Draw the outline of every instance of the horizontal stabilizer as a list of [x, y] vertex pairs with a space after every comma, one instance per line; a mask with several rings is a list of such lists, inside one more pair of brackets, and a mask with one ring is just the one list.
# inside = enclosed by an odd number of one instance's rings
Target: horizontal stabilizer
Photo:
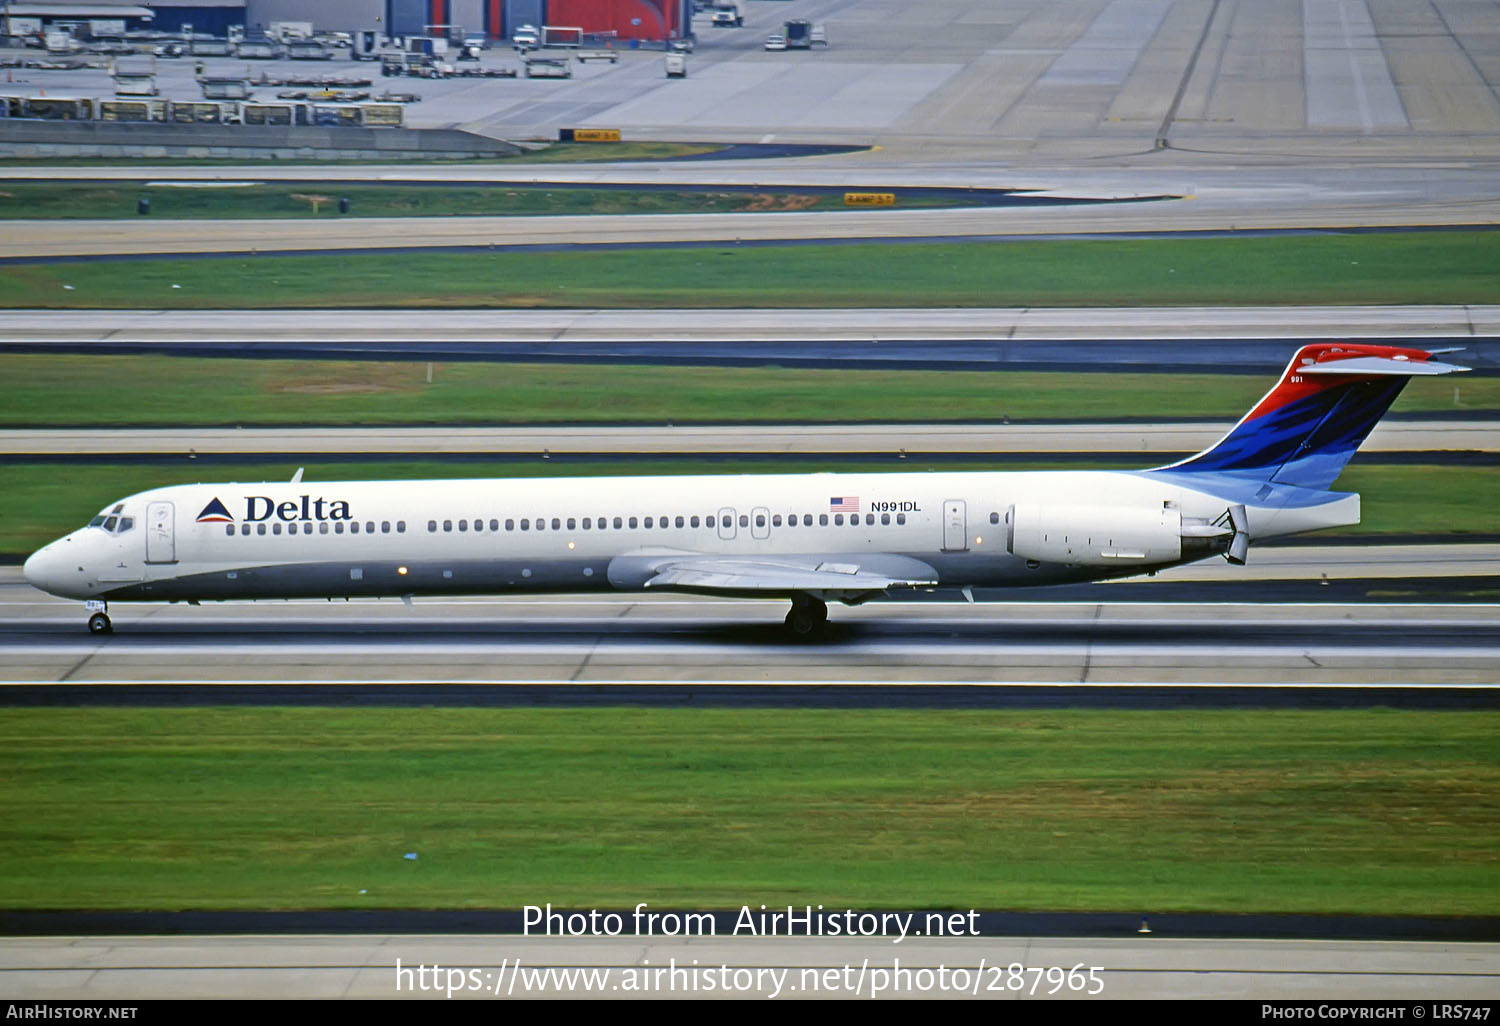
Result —
[[1470, 368], [1432, 360], [1414, 361], [1402, 356], [1391, 357], [1365, 356], [1334, 362], [1316, 363], [1300, 368], [1299, 373], [1308, 374], [1351, 375], [1397, 375], [1408, 376], [1439, 375], [1452, 373], [1467, 372]]

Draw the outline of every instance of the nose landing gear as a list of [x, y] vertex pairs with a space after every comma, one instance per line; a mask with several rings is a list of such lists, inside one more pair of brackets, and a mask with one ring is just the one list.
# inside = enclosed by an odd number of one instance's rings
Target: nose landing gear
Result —
[[808, 640], [823, 632], [826, 627], [828, 619], [827, 604], [820, 600], [806, 595], [797, 595], [792, 598], [792, 607], [785, 619], [786, 626], [796, 640]]
[[86, 607], [91, 614], [88, 619], [87, 624], [89, 632], [95, 635], [108, 634], [113, 632], [112, 622], [106, 612], [107, 606], [102, 602], [90, 602]]

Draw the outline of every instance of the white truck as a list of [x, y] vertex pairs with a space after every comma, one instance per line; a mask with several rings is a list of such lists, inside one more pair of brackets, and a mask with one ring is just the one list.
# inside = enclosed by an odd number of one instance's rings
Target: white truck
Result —
[[711, 24], [716, 27], [743, 27], [745, 14], [745, 7], [744, 0], [716, 0]]
[[679, 52], [669, 52], [665, 57], [665, 67], [666, 77], [670, 78], [674, 77], [683, 78], [687, 77], [687, 59], [686, 54]]

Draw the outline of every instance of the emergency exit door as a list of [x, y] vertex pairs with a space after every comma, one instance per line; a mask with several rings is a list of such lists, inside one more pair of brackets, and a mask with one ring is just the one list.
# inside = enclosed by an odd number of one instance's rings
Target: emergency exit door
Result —
[[946, 500], [944, 504], [943, 527], [944, 533], [943, 551], [967, 551], [966, 504], [964, 500]]

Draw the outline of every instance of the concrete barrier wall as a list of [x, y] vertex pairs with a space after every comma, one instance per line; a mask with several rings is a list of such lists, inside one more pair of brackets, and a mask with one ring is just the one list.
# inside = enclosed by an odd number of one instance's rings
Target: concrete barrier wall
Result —
[[335, 126], [295, 126], [125, 123], [78, 121], [51, 122], [25, 119], [0, 119], [0, 152], [13, 157], [82, 156], [129, 157], [234, 157], [260, 159], [371, 159], [416, 157], [473, 158], [512, 156], [523, 151], [512, 144], [452, 129], [408, 129]]

